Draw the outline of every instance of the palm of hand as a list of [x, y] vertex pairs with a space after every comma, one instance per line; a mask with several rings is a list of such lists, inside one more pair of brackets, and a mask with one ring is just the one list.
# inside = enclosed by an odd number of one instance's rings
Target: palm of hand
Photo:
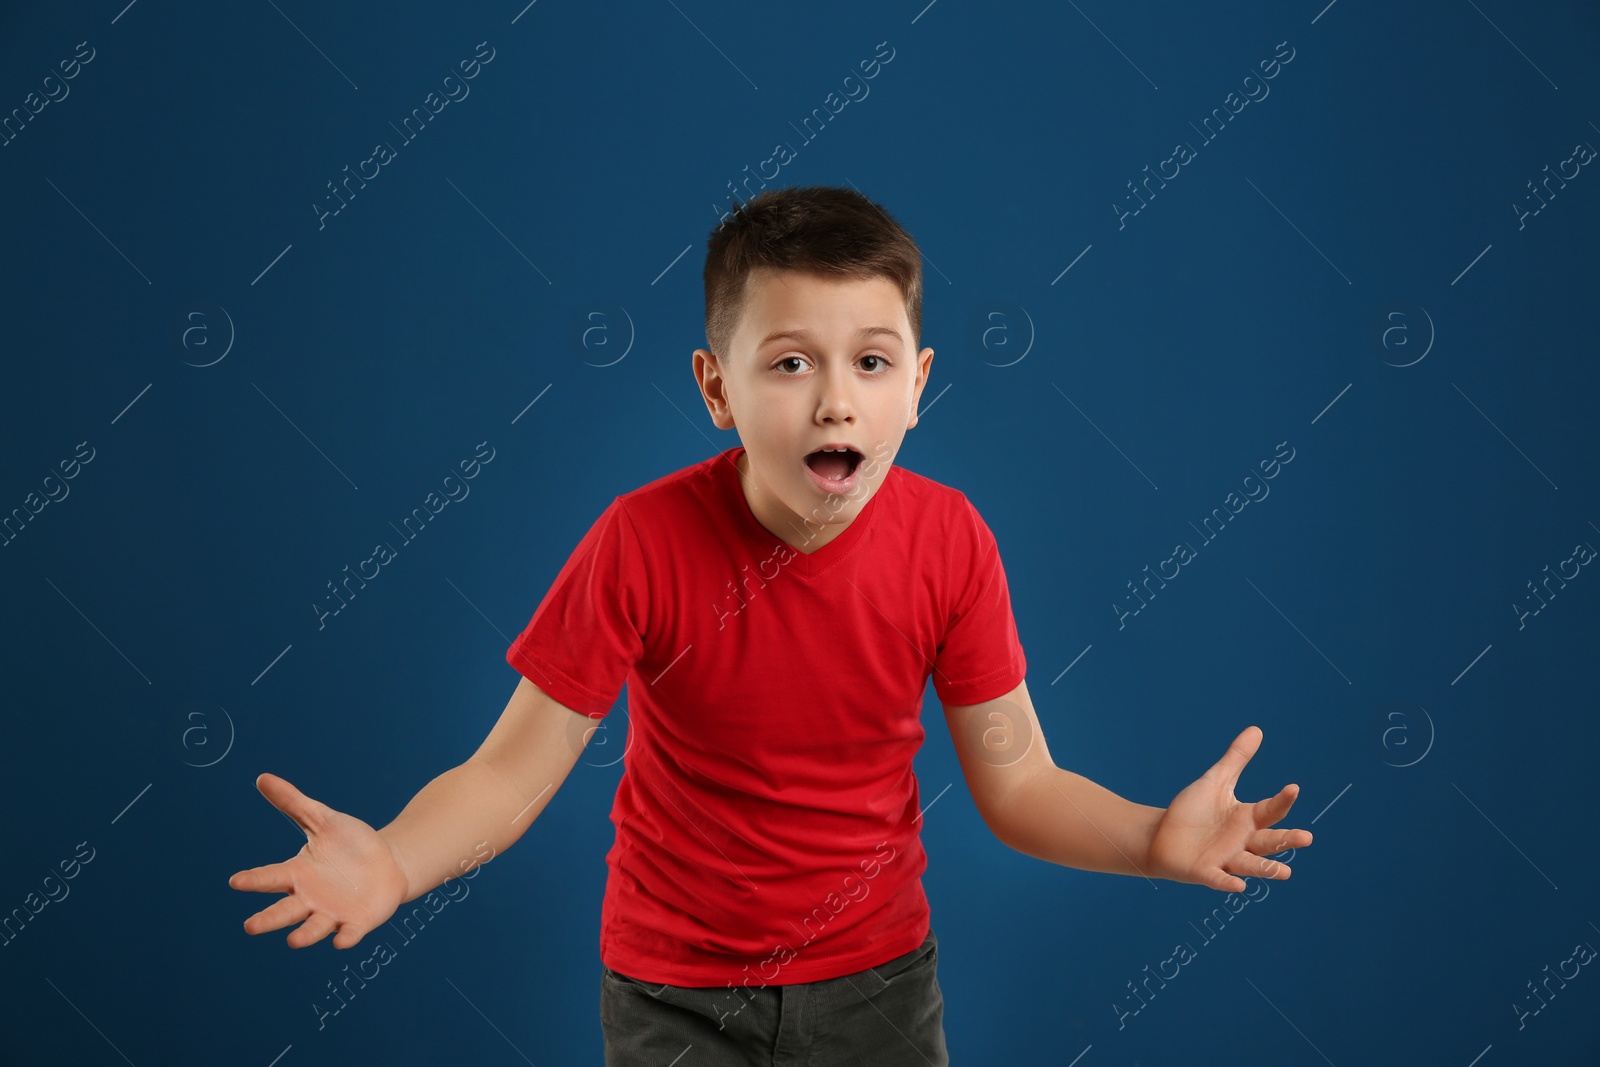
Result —
[[1247, 887], [1243, 877], [1287, 879], [1291, 868], [1265, 856], [1312, 843], [1309, 830], [1268, 830], [1286, 816], [1299, 792], [1297, 785], [1288, 785], [1272, 798], [1253, 803], [1241, 803], [1233, 792], [1242, 769], [1260, 746], [1261, 730], [1250, 726], [1236, 738], [1221, 760], [1176, 796], [1156, 826], [1150, 847], [1150, 860], [1161, 877], [1208, 886], [1222, 891], [1241, 892]]
[[296, 855], [282, 862], [237, 872], [228, 883], [238, 890], [289, 894], [248, 918], [243, 927], [254, 935], [305, 921], [287, 936], [287, 943], [295, 949], [311, 945], [337, 929], [333, 943], [336, 948], [348, 948], [392, 915], [404, 898], [408, 883], [388, 842], [367, 823], [308, 798], [283, 779], [263, 774], [257, 784], [265, 797], [297, 823], [308, 839]]

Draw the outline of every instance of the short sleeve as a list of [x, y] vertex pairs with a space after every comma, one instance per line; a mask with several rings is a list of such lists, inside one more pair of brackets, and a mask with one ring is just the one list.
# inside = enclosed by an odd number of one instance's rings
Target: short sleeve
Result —
[[603, 717], [615, 703], [627, 675], [642, 656], [649, 601], [648, 576], [636, 530], [620, 497], [607, 507], [576, 546], [525, 627], [506, 652], [507, 662], [561, 705], [594, 718]]
[[1002, 696], [1019, 686], [1025, 678], [1026, 662], [1013, 617], [1007, 579], [994, 536], [970, 501], [962, 494], [960, 513], [953, 523], [950, 569], [955, 600], [934, 662], [933, 681], [939, 700], [946, 706], [976, 704]]

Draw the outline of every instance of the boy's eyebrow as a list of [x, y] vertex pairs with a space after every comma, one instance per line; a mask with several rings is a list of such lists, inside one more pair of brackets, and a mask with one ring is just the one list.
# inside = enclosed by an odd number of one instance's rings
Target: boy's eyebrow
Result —
[[[812, 340], [812, 333], [804, 329], [794, 328], [795, 329], [780, 330], [770, 333], [758, 343], [757, 348], [762, 348], [773, 341], [781, 339], [790, 339], [804, 341]], [[875, 336], [889, 336], [902, 343], [904, 339], [899, 332], [891, 327], [878, 325], [863, 327], [857, 330], [855, 336], [861, 340]]]

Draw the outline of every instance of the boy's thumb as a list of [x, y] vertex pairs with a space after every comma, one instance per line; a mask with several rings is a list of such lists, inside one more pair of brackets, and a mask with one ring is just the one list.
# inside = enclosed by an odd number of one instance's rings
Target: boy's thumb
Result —
[[268, 772], [264, 772], [256, 778], [256, 788], [269, 802], [289, 816], [303, 829], [307, 828], [307, 818], [313, 815], [315, 803], [287, 780]]

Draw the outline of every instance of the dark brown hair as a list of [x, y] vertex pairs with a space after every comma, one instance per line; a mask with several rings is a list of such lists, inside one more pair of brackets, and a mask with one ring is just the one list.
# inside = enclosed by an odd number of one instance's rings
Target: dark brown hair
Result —
[[765, 190], [724, 217], [708, 238], [704, 277], [707, 341], [711, 352], [723, 360], [729, 357], [728, 347], [742, 311], [748, 278], [756, 270], [796, 270], [826, 276], [864, 278], [879, 276], [893, 280], [903, 295], [913, 336], [909, 340], [914, 352], [920, 339], [922, 292], [921, 254], [912, 237], [881, 207], [852, 188], [813, 186]]

